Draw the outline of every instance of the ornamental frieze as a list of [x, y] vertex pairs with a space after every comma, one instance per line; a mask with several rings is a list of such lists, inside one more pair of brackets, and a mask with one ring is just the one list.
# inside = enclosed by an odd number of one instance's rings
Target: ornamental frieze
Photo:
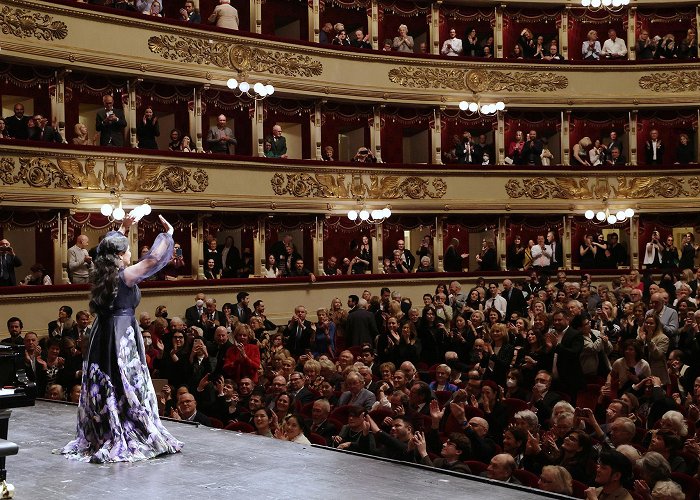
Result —
[[700, 178], [696, 176], [686, 179], [671, 176], [657, 178], [647, 177], [635, 177], [617, 176], [617, 185], [611, 185], [606, 177], [597, 177], [591, 181], [588, 177], [575, 178], [550, 178], [540, 177], [521, 179], [510, 179], [505, 186], [506, 193], [511, 198], [552, 199], [582, 200], [601, 199], [613, 196], [618, 199], [631, 199], [693, 197], [700, 195]]
[[51, 16], [37, 12], [33, 12], [28, 10], [4, 6], [0, 11], [0, 29], [4, 35], [11, 35], [20, 38], [35, 38], [48, 41], [65, 39], [68, 32], [66, 24], [61, 21], [55, 21]]
[[105, 160], [103, 168], [96, 170], [97, 162], [90, 157], [83, 161], [76, 159], [58, 159], [54, 161], [48, 158], [36, 157], [32, 158], [20, 157], [17, 164], [15, 158], [0, 158], [0, 182], [6, 185], [22, 183], [37, 188], [83, 189], [106, 190], [122, 190], [138, 192], [148, 192], [169, 191], [177, 193], [190, 192], [203, 192], [207, 188], [209, 180], [207, 173], [201, 169], [192, 170], [175, 166], [164, 166], [152, 163], [137, 164], [130, 160], [123, 164], [123, 171], [115, 160]]
[[310, 197], [352, 199], [360, 197], [370, 199], [396, 199], [407, 198], [411, 199], [442, 198], [446, 193], [447, 185], [443, 179], [439, 178], [429, 179], [413, 176], [408, 177], [353, 174], [346, 180], [346, 174], [284, 174], [276, 173], [271, 180], [272, 190], [278, 195], [284, 195], [289, 194], [296, 197]]
[[240, 72], [272, 73], [292, 77], [309, 77], [321, 75], [323, 68], [322, 63], [308, 56], [289, 52], [248, 47], [240, 44], [226, 43], [188, 37], [164, 35], [150, 37], [148, 43], [150, 51], [166, 59], [188, 63], [209, 64], [226, 69], [234, 69]]
[[666, 72], [654, 73], [640, 77], [639, 82], [640, 88], [657, 92], [695, 92], [700, 90], [700, 71], [678, 71], [674, 72]]
[[468, 90], [475, 93], [508, 91], [513, 92], [551, 92], [567, 88], [568, 84], [567, 77], [550, 72], [528, 71], [501, 71], [473, 69], [469, 70], [436, 68], [419, 68], [405, 66], [389, 70], [389, 77], [390, 81], [405, 87], [420, 88], [443, 88], [458, 91]]

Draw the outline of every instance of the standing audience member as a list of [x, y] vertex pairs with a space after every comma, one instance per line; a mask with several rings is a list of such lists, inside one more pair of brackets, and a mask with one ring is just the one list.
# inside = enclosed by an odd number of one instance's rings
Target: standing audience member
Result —
[[217, 5], [208, 19], [208, 22], [215, 25], [220, 28], [224, 28], [234, 30], [239, 30], [239, 18], [237, 9], [230, 5], [230, 0], [219, 0], [219, 5]]
[[114, 97], [106, 94], [103, 98], [104, 109], [97, 112], [95, 130], [100, 133], [100, 146], [124, 147], [124, 131], [127, 125], [123, 110], [114, 108]]
[[235, 154], [235, 147], [237, 143], [232, 131], [227, 125], [227, 119], [225, 115], [222, 114], [217, 117], [217, 126], [209, 129], [206, 141], [208, 148], [212, 153], [227, 154]]
[[22, 266], [22, 261], [16, 254], [10, 243], [7, 239], [2, 239], [0, 242], [0, 286], [15, 286], [16, 284], [15, 268]]
[[282, 134], [282, 126], [275, 124], [272, 129], [272, 135], [265, 140], [270, 143], [271, 149], [264, 155], [267, 157], [288, 159], [287, 151], [286, 138]]

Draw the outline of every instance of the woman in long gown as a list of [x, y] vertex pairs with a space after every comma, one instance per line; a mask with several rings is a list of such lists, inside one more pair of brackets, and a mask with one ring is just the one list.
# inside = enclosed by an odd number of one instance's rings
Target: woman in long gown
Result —
[[91, 292], [90, 309], [96, 315], [91, 332], [88, 354], [83, 363], [83, 376], [79, 406], [76, 438], [59, 451], [69, 458], [93, 463], [116, 462], [130, 462], [148, 459], [162, 454], [179, 452], [183, 445], [166, 430], [159, 419], [157, 401], [146, 363], [143, 341], [134, 312], [140, 301], [141, 295], [137, 283], [156, 273], [168, 263], [173, 253], [172, 227], [161, 215], [160, 219], [166, 231], [157, 237], [149, 252], [136, 264], [129, 266], [131, 255], [126, 234], [136, 219], [129, 213], [118, 231], [110, 231], [98, 246], [91, 281], [93, 285]]

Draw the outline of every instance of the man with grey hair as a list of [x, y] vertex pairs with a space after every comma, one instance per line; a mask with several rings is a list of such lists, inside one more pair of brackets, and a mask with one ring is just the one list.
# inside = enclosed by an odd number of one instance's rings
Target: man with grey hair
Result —
[[208, 19], [209, 24], [216, 24], [217, 27], [235, 30], [239, 30], [239, 18], [237, 9], [230, 5], [230, 0], [219, 0], [219, 5], [216, 6], [213, 12]]
[[[207, 147], [212, 153], [229, 154], [234, 154], [237, 143], [232, 130], [227, 125], [227, 118], [224, 114], [220, 114], [217, 118], [217, 126], [210, 128], [207, 134], [206, 143]], [[225, 5], [235, 10], [235, 9], [228, 4], [223, 3], [217, 7], [217, 9]]]
[[363, 407], [367, 412], [371, 411], [376, 399], [375, 395], [364, 387], [364, 381], [362, 376], [357, 372], [352, 371], [347, 374], [345, 381], [345, 386], [348, 390], [341, 394], [338, 402], [338, 406], [349, 405], [354, 405]]
[[518, 485], [522, 484], [513, 474], [516, 467], [515, 461], [512, 455], [505, 453], [501, 453], [492, 458], [486, 470], [483, 474], [481, 475], [490, 479]]
[[376, 320], [374, 314], [367, 310], [368, 304], [365, 299], [359, 299], [357, 308], [353, 313], [348, 315], [346, 327], [346, 338], [349, 347], [356, 346], [360, 346], [364, 344], [374, 345], [374, 340], [379, 334]]
[[461, 288], [462, 290], [461, 284], [457, 281], [452, 281], [450, 284], [448, 289], [449, 293], [448, 298], [449, 304], [455, 312], [461, 313], [466, 303], [468, 298], [466, 294], [462, 293]]
[[521, 317], [527, 317], [528, 309], [528, 305], [522, 290], [514, 286], [513, 282], [509, 279], [505, 279], [502, 283], [503, 291], [501, 295], [506, 300], [507, 304], [505, 320], [509, 321], [514, 313]]
[[652, 308], [646, 314], [656, 314], [659, 318], [662, 325], [664, 333], [670, 338], [673, 338], [675, 332], [678, 328], [679, 324], [678, 313], [673, 309], [667, 306], [662, 293], [658, 292], [651, 295], [650, 304]]
[[68, 273], [72, 284], [81, 284], [88, 283], [90, 270], [92, 269], [92, 258], [88, 253], [89, 243], [89, 239], [87, 235], [79, 235], [76, 239], [75, 245], [68, 249]]

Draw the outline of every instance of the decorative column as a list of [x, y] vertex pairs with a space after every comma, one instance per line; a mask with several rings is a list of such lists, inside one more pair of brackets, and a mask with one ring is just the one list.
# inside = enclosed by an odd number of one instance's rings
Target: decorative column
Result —
[[561, 163], [566, 166], [570, 165], [570, 132], [571, 114], [571, 110], [566, 110], [561, 113], [560, 139]]
[[378, 50], [380, 42], [378, 38], [378, 34], [379, 16], [379, 7], [378, 0], [372, 0], [371, 5], [368, 11], [368, 31], [370, 35], [372, 47], [374, 50]]
[[46, 117], [50, 123], [56, 122], [56, 126], [58, 131], [65, 140], [66, 136], [65, 131], [65, 77], [66, 71], [62, 69], [55, 71], [55, 86], [53, 86], [53, 92], [50, 92], [51, 100], [51, 116]]
[[636, 214], [630, 218], [630, 240], [629, 244], [630, 258], [631, 269], [640, 269], [639, 250], [639, 217], [638, 213], [634, 213]]
[[251, 31], [260, 34], [262, 33], [262, 9], [261, 5], [263, 0], [251, 0], [251, 7], [250, 11], [251, 19], [250, 18]]
[[568, 47], [569, 43], [568, 36], [569, 32], [568, 27], [568, 18], [569, 14], [570, 6], [566, 6], [561, 13], [561, 23], [559, 27], [559, 32], [560, 48], [561, 54], [563, 58], [568, 60]]
[[429, 52], [436, 55], [440, 53], [440, 7], [443, 3], [439, 1], [437, 2], [431, 3], [430, 22], [429, 29]]
[[437, 107], [433, 109], [433, 126], [431, 130], [431, 136], [433, 155], [433, 159], [432, 164], [439, 165], [443, 164], [441, 157], [441, 110], [445, 108]]
[[562, 241], [561, 241], [564, 259], [564, 269], [568, 270], [572, 270], [572, 225], [573, 215], [565, 215], [564, 218], [564, 229]]
[[193, 236], [191, 232], [191, 245], [190, 262], [194, 280], [195, 279], [204, 279], [203, 269], [204, 247], [204, 220], [207, 214], [198, 213], [197, 218], [197, 231]]
[[503, 8], [496, 6], [495, 9], [495, 26], [494, 30], [495, 58], [503, 58]]
[[311, 118], [311, 159], [322, 160], [322, 111], [325, 101], [316, 101], [314, 107], [314, 113]]
[[[696, 152], [695, 155], [695, 159], [700, 158], [700, 128], [699, 126], [697, 130], [696, 128], [695, 145]], [[700, 109], [698, 109], [697, 114], [698, 120], [700, 120]]]
[[53, 275], [55, 279], [54, 282], [58, 284], [70, 284], [67, 270], [68, 254], [68, 221], [69, 213], [64, 213], [58, 212], [57, 217], [57, 237], [52, 239], [54, 248]]
[[630, 6], [627, 12], [628, 15], [627, 20], [627, 35], [628, 59], [631, 60], [636, 60], [636, 35], [635, 31], [636, 23], [636, 16], [637, 6]]
[[257, 220], [257, 228], [254, 232], [253, 247], [253, 255], [259, 257], [254, 260], [255, 264], [254, 273], [257, 276], [263, 276], [263, 269], [266, 263], [265, 234], [267, 217], [261, 215]]
[[313, 236], [312, 258], [315, 265], [316, 270], [312, 271], [318, 276], [323, 275], [323, 268], [324, 258], [323, 245], [324, 223], [324, 218], [319, 218], [317, 215], [316, 220], [315, 234]]
[[[127, 80], [128, 102], [126, 103], [126, 119], [128, 124], [130, 124], [129, 130], [130, 136], [130, 144], [132, 148], [136, 148], [138, 144], [138, 141], [136, 133], [136, 124], [138, 120], [136, 112], [137, 105], [136, 98], [136, 85], [137, 79]], [[138, 255], [137, 251], [136, 255]]]
[[308, 35], [311, 42], [319, 43], [320, 25], [320, 15], [319, 0], [308, 0], [308, 27], [309, 31]]
[[370, 234], [372, 243], [372, 255], [373, 259], [371, 263], [371, 269], [373, 274], [379, 274], [383, 273], [383, 251], [384, 253], [383, 244], [383, 224], [376, 224], [374, 232], [370, 230]]
[[375, 105], [373, 108], [373, 115], [372, 130], [370, 135], [371, 139], [371, 147], [377, 159], [378, 164], [382, 162], [381, 153], [381, 105]]
[[442, 217], [436, 216], [435, 221], [435, 237], [433, 243], [433, 252], [434, 260], [433, 265], [436, 272], [444, 272], [444, 263], [443, 259], [444, 253], [442, 249], [444, 249], [444, 228], [446, 217]]
[[252, 124], [253, 156], [264, 157], [263, 151], [264, 147], [263, 145], [264, 137], [264, 104], [262, 100], [256, 100], [254, 104], [254, 112], [251, 118]]
[[495, 165], [503, 165], [505, 158], [505, 113], [502, 111], [497, 111], [497, 130], [494, 136], [494, 145], [496, 158], [494, 158]]
[[131, 251], [131, 256], [132, 264], [138, 262], [140, 255], [138, 241], [138, 234], [139, 232], [137, 228], [134, 228], [134, 230], [130, 230], [127, 236], [129, 242], [129, 246]]
[[203, 89], [195, 87], [192, 92], [193, 99], [188, 102], [189, 128], [195, 139], [195, 145], [198, 152], [203, 152], [204, 150], [203, 146], [202, 121], [203, 110], [202, 109], [202, 95]]
[[508, 216], [500, 216], [498, 222], [498, 231], [497, 236], [496, 247], [500, 256], [500, 268], [503, 272], [507, 270], [506, 263], [507, 265], [507, 249], [506, 238], [507, 234], [506, 231]]
[[637, 156], [638, 144], [637, 140], [638, 110], [632, 110], [629, 115], [629, 123], [628, 142], [629, 156], [628, 161], [630, 165], [638, 165]]

